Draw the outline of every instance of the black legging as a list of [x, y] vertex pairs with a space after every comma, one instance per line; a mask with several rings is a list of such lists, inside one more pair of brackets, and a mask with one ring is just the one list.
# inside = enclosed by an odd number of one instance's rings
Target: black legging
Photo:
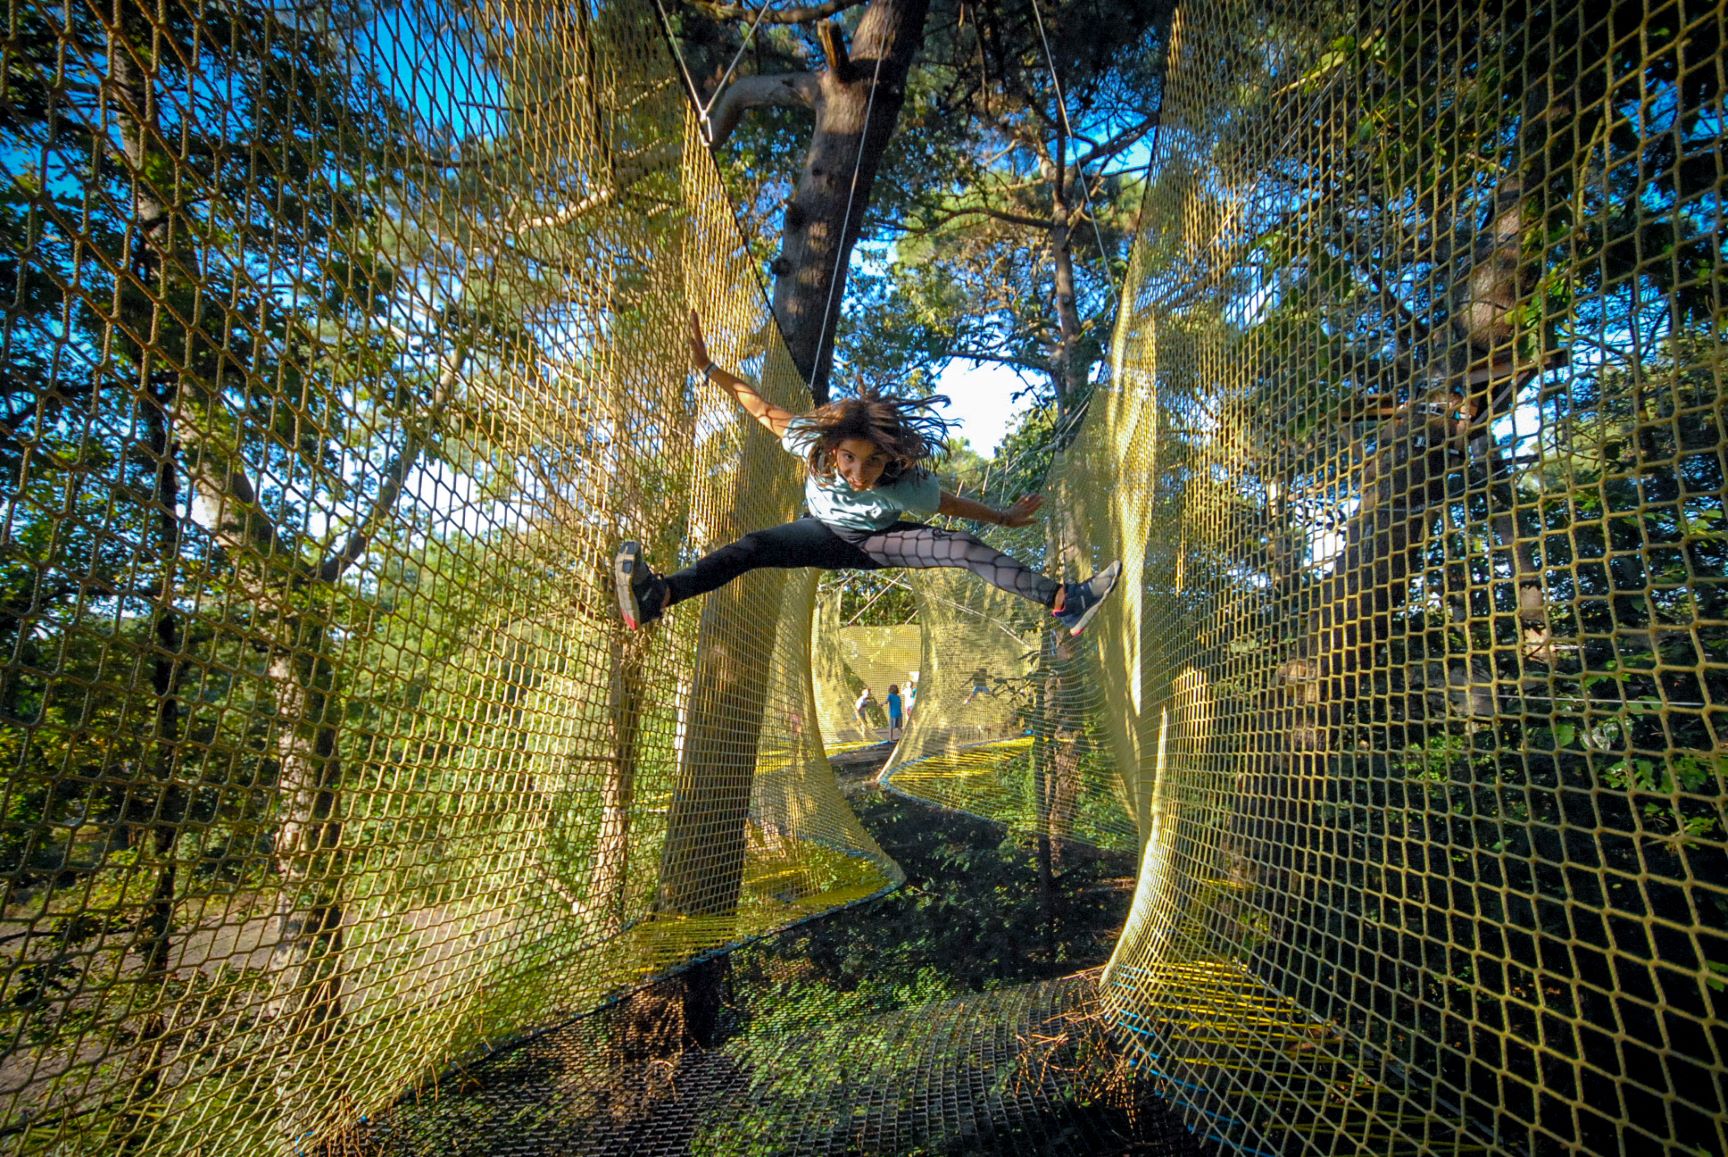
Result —
[[855, 531], [833, 528], [808, 514], [796, 521], [752, 533], [708, 555], [684, 569], [666, 576], [671, 604], [711, 591], [753, 569], [814, 567], [827, 570], [854, 569], [964, 567], [1007, 592], [1049, 607], [1055, 597], [1059, 585], [965, 532], [902, 521], [878, 531]]

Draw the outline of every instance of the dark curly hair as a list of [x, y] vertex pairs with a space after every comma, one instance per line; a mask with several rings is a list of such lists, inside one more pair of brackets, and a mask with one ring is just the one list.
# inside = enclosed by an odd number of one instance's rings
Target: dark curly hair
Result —
[[806, 458], [809, 470], [821, 483], [830, 483], [835, 476], [834, 449], [844, 440], [861, 439], [875, 443], [889, 459], [881, 479], [885, 484], [899, 481], [909, 470], [942, 457], [947, 451], [949, 422], [934, 412], [950, 400], [941, 394], [919, 399], [885, 395], [867, 390], [861, 396], [832, 401], [801, 416], [800, 422], [815, 433]]

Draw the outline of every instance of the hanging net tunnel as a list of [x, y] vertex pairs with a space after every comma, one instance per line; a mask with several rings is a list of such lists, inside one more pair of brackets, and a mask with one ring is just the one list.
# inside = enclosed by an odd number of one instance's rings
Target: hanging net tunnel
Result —
[[[635, 633], [617, 623], [606, 565], [623, 537], [665, 569], [798, 512], [799, 467], [719, 389], [686, 372], [687, 315], [699, 311], [714, 355], [791, 411], [809, 408], [653, 4], [145, 5], [10, 5], [0, 78], [0, 776], [0, 1143], [25, 1153], [1101, 1152], [1048, 1112], [1095, 1097], [1087, 1066], [1156, 1095], [1169, 1153], [1718, 1153], [1728, 1150], [1728, 433], [1724, 429], [1724, 12], [1719, 4], [1207, 3], [1177, 7], [1140, 214], [1102, 380], [1056, 447], [1044, 524], [992, 540], [1075, 578], [1120, 558], [1119, 590], [1081, 638], [961, 571], [910, 572], [915, 626], [849, 625], [810, 571], [757, 571]], [[833, 912], [863, 920], [907, 875], [860, 821], [828, 757], [882, 737], [853, 704], [894, 681], [919, 693], [880, 779], [888, 792], [1132, 865], [1132, 907], [1102, 969], [823, 1023], [773, 1025], [672, 1068], [630, 1050], [644, 986]], [[591, 1075], [623, 1063], [638, 1098], [699, 1097], [676, 1131], [642, 1142], [642, 1113], [594, 1094]], [[1052, 1040], [1108, 1064], [1052, 1062]]]

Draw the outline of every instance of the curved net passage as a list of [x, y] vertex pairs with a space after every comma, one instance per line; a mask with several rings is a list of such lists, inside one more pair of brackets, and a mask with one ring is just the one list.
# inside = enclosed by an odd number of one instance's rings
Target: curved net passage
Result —
[[[1097, 655], [1099, 634], [1073, 641], [1057, 630], [1045, 609], [995, 589], [964, 570], [909, 572], [927, 642], [918, 699], [904, 736], [882, 774], [882, 783], [907, 795], [1010, 825], [1058, 841], [1076, 841], [1112, 850], [1133, 850], [1134, 830], [1118, 763], [1109, 747]], [[1032, 561], [1044, 553], [1028, 531], [994, 544]]]
[[700, 953], [879, 890], [899, 877], [839, 800], [817, 736], [808, 682], [811, 582], [772, 574], [753, 577], [639, 635], [618, 628], [605, 566], [619, 537], [640, 537], [660, 567], [794, 511], [796, 466], [713, 388], [691, 386], [681, 355], [690, 307], [701, 309], [716, 357], [750, 371], [782, 405], [808, 404], [774, 333], [725, 198], [647, 7], [206, 7], [120, 8], [111, 27], [80, 10], [14, 6], [4, 52], [5, 405], [0, 707], [5, 754], [0, 1016], [6, 1035], [0, 1133], [25, 1151], [303, 1153], [462, 1055], [571, 1014]]
[[1723, 10], [1719, 4], [1308, 7], [1235, 2], [1179, 10], [1160, 133], [1121, 319], [1108, 406], [1149, 398], [1138, 467], [1080, 540], [1145, 543], [1138, 623], [1105, 646], [1109, 690], [1144, 843], [1136, 904], [1105, 979], [1118, 1024], [1204, 1136], [1249, 1152], [1716, 1152], [1727, 1146], [1722, 981], [1728, 962], [1724, 736], [1728, 727], [1728, 608], [1722, 407]]
[[[916, 681], [922, 653], [922, 632], [916, 624], [864, 627], [843, 625], [838, 585], [818, 595], [811, 631], [810, 679], [817, 717], [828, 752], [833, 753], [880, 742], [887, 737], [886, 697], [889, 686], [898, 686], [904, 699], [909, 686]], [[873, 698], [860, 718], [857, 704], [866, 687]]]

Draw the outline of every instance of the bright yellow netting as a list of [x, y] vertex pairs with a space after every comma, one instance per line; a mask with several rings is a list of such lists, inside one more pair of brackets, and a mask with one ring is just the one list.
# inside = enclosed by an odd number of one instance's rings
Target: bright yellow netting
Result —
[[[1121, 558], [1121, 588], [1085, 637], [1064, 642], [1042, 611], [952, 572], [915, 575], [917, 630], [862, 634], [799, 573], [759, 572], [635, 635], [617, 625], [605, 566], [619, 538], [638, 537], [661, 570], [796, 511], [797, 464], [683, 362], [687, 311], [700, 309], [714, 354], [792, 409], [805, 404], [649, 5], [11, 7], [1, 73], [0, 758], [1, 1137], [24, 1153], [307, 1153], [487, 1047], [589, 1010], [641, 980], [900, 880], [838, 795], [822, 737], [851, 743], [857, 687], [920, 678], [890, 785], [1039, 834], [1057, 887], [1061, 849], [1079, 842], [1138, 854], [1138, 892], [1103, 988], [1114, 1029], [1201, 1136], [1250, 1152], [1721, 1151], [1728, 1147], [1723, 983], [1728, 973], [1728, 523], [1723, 512], [1723, 9], [1703, 2], [1597, 6], [1298, 5], [1234, 0], [1182, 9], [1108, 376], [1058, 448], [1048, 524], [1002, 542], [1070, 579]], [[885, 1021], [879, 1038], [969, 1056], [965, 1003]], [[793, 1051], [760, 1103], [837, 1110]], [[979, 1002], [977, 1016], [1037, 1026], [1062, 993]], [[891, 1055], [868, 1094], [885, 1115], [910, 1103]], [[945, 1072], [910, 1089], [941, 1115]]]
[[1124, 763], [1143, 845], [1136, 904], [1105, 981], [1120, 1027], [1203, 1135], [1253, 1152], [1718, 1152], [1726, 1146], [1722, 978], [1727, 965], [1728, 555], [1724, 555], [1722, 7], [1685, 4], [1470, 7], [1425, 3], [1321, 8], [1235, 2], [1179, 9], [1159, 140], [1120, 317], [1111, 387], [1094, 399], [1077, 461], [1116, 482], [1070, 493], [1087, 511], [1081, 542], [1108, 543], [1141, 572], [1102, 643], [1110, 736]]
[[636, 636], [618, 627], [605, 566], [619, 537], [640, 537], [661, 567], [793, 512], [797, 466], [715, 388], [691, 385], [681, 354], [689, 309], [700, 309], [716, 356], [751, 373], [784, 406], [809, 404], [771, 325], [750, 262], [649, 8], [523, 5], [476, 9], [122, 9], [111, 31], [82, 10], [12, 9], [3, 221], [11, 241], [4, 358], [36, 391], [8, 393], [7, 468], [3, 1018], [8, 1041], [0, 1126], [26, 1152], [301, 1152], [476, 1049], [567, 1016], [695, 955], [878, 891], [900, 878], [839, 799], [816, 729], [808, 679], [812, 580], [763, 573]]

